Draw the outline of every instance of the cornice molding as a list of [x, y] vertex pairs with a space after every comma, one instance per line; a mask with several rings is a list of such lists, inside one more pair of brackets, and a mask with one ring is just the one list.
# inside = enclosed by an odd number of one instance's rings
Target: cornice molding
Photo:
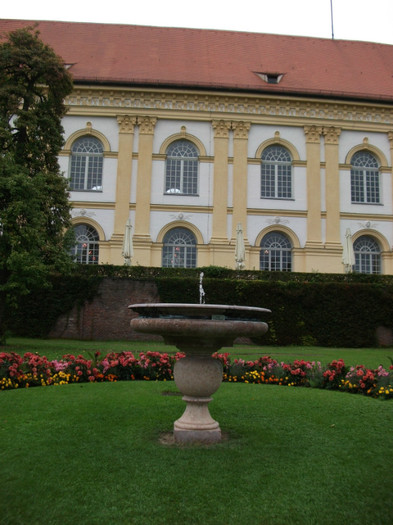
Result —
[[375, 104], [371, 102], [357, 102], [301, 98], [293, 96], [244, 95], [223, 93], [219, 94], [208, 94], [195, 91], [184, 92], [167, 90], [119, 89], [88, 86], [79, 86], [74, 89], [73, 93], [65, 99], [70, 113], [80, 113], [83, 108], [90, 108], [92, 112], [112, 113], [117, 114], [127, 111], [137, 114], [149, 112], [155, 115], [173, 113], [198, 116], [205, 114], [206, 119], [222, 120], [220, 115], [233, 119], [236, 115], [239, 119], [245, 116], [255, 122], [259, 122], [262, 117], [264, 121], [290, 120], [296, 122], [313, 121], [313, 123], [345, 123], [347, 127], [360, 126], [367, 127], [393, 125], [393, 106], [389, 104]]

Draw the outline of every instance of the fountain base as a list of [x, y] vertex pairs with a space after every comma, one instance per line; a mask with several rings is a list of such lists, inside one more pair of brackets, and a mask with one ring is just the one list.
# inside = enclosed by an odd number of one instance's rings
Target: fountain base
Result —
[[176, 442], [181, 443], [201, 442], [206, 443], [213, 443], [221, 441], [221, 430], [218, 422], [211, 417], [208, 407], [208, 403], [213, 399], [210, 397], [195, 397], [186, 395], [182, 398], [187, 404], [186, 408], [181, 418], [174, 422], [174, 438]]

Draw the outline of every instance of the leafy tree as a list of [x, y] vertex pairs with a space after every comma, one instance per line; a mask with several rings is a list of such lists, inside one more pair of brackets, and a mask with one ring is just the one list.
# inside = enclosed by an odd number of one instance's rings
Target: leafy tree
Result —
[[68, 252], [69, 244], [65, 233], [70, 225], [70, 209], [66, 182], [60, 171], [57, 156], [63, 144], [63, 130], [61, 121], [66, 112], [64, 99], [72, 90], [72, 80], [62, 61], [49, 46], [42, 42], [37, 31], [33, 27], [12, 31], [0, 43], [0, 340], [4, 338], [7, 309], [18, 305], [23, 295], [33, 292], [36, 288], [50, 285], [49, 274], [54, 271], [64, 271], [71, 262]]

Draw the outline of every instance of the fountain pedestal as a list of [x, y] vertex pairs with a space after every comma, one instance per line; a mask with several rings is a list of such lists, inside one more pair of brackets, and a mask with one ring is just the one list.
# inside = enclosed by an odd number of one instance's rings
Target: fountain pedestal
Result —
[[186, 408], [183, 414], [174, 424], [174, 440], [183, 443], [197, 442], [212, 443], [221, 441], [221, 430], [218, 422], [211, 417], [208, 407], [212, 394], [217, 391], [222, 381], [223, 372], [221, 362], [210, 356], [221, 348], [233, 346], [233, 341], [238, 337], [259, 337], [267, 331], [267, 324], [261, 320], [270, 311], [262, 308], [243, 307], [221, 305], [156, 303], [151, 304], [136, 304], [128, 307], [141, 315], [131, 321], [132, 328], [139, 332], [162, 335], [166, 343], [173, 345], [186, 354], [186, 357], [177, 361], [174, 368], [174, 380], [186, 403]]
[[221, 440], [221, 430], [218, 422], [211, 417], [208, 407], [208, 403], [212, 400], [211, 395], [217, 391], [222, 381], [223, 369], [220, 361], [210, 356], [202, 355], [186, 355], [186, 357], [176, 362], [174, 369], [174, 380], [181, 393], [183, 394], [183, 399], [187, 405], [184, 413], [174, 424], [174, 436], [176, 441], [181, 442], [193, 442], [197, 441], [206, 442], [215, 442]]

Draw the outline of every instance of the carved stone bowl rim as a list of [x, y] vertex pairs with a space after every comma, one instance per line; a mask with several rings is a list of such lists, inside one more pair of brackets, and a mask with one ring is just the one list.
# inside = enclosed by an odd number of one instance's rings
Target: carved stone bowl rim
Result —
[[262, 320], [267, 313], [271, 313], [271, 310], [264, 308], [233, 305], [201, 304], [184, 303], [141, 303], [137, 304], [131, 304], [128, 308], [140, 314], [141, 316], [153, 318], [162, 317], [201, 318], [213, 318], [217, 316], [223, 316], [227, 319]]

